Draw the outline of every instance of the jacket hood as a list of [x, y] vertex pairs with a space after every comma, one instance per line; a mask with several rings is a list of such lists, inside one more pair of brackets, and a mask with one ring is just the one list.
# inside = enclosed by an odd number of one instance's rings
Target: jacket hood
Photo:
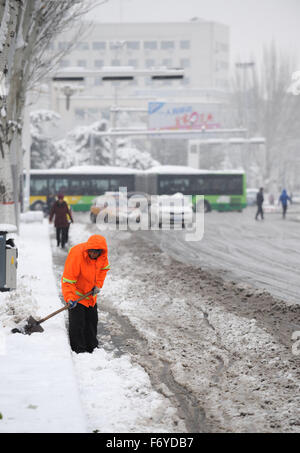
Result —
[[92, 235], [85, 244], [84, 250], [95, 249], [101, 249], [105, 251], [107, 254], [107, 243], [105, 237], [104, 237], [100, 235]]

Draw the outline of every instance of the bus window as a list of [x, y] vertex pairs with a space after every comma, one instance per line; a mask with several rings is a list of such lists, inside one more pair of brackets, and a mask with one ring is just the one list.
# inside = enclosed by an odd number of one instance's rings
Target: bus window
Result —
[[207, 175], [207, 181], [205, 193], [207, 195], [240, 195], [243, 193], [242, 176], [240, 175]]
[[130, 177], [121, 175], [118, 177], [110, 178], [110, 186], [109, 190], [112, 191], [120, 191], [118, 190], [122, 187], [126, 187], [128, 192], [133, 190], [132, 183], [131, 184], [132, 179]]
[[200, 177], [195, 177], [192, 186], [192, 194], [203, 195], [207, 194], [208, 189], [207, 178], [206, 176], [202, 176]]
[[47, 177], [39, 177], [31, 176], [30, 181], [30, 193], [32, 196], [43, 195], [47, 195], [48, 193], [48, 184]]
[[60, 192], [64, 194], [67, 194], [68, 190], [68, 179], [66, 178], [62, 178], [59, 177], [55, 178], [49, 178], [49, 193], [52, 193], [57, 194]]
[[81, 188], [81, 193], [80, 191], [79, 195], [90, 195], [91, 192], [90, 187], [91, 186], [90, 182], [90, 178], [88, 177], [82, 177], [80, 178]]
[[191, 194], [191, 189], [190, 178], [189, 176], [185, 177], [181, 177], [172, 175], [164, 176], [161, 175], [159, 178], [159, 193], [160, 195], [164, 194], [169, 195], [177, 193], [190, 194]]
[[243, 179], [242, 175], [234, 175], [230, 177], [227, 177], [227, 188], [229, 193], [233, 195], [242, 195], [243, 193]]
[[95, 176], [91, 177], [90, 184], [90, 191], [91, 195], [101, 195], [105, 193], [105, 192], [109, 190], [109, 181], [107, 178], [103, 178], [103, 177], [99, 175], [100, 176]]
[[82, 190], [81, 189], [81, 182], [79, 178], [77, 177], [73, 177], [75, 178], [70, 179], [69, 183], [69, 187], [68, 194], [73, 196], [76, 195], [76, 196], [81, 195]]

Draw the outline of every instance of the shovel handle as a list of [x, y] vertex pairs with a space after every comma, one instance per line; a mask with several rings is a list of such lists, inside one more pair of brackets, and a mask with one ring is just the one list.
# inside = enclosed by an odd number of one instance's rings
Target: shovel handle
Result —
[[[69, 308], [67, 304], [65, 306], [52, 313], [47, 316], [43, 318], [38, 321], [37, 320], [37, 324], [40, 324], [52, 317], [61, 312], [68, 309]], [[88, 296], [92, 295], [93, 291], [94, 290], [92, 290], [87, 293], [83, 295], [78, 299], [75, 301], [78, 302], [82, 300]]]

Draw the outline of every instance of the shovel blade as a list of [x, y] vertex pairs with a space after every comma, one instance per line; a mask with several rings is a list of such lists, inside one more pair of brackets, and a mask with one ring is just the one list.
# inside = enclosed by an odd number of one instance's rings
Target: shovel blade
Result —
[[38, 322], [39, 321], [35, 320], [31, 315], [27, 320], [27, 324], [25, 327], [25, 333], [29, 335], [32, 333], [37, 332], [43, 332], [44, 330]]
[[38, 322], [39, 321], [35, 320], [31, 315], [27, 320], [27, 324], [21, 328], [20, 329], [16, 328], [12, 329], [11, 333], [20, 333], [30, 335], [35, 332], [43, 332], [44, 330]]

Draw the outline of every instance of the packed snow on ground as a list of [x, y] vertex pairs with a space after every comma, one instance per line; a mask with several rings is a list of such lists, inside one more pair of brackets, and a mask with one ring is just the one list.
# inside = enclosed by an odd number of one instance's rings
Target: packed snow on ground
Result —
[[[129, 355], [118, 357], [101, 349], [96, 350], [93, 354], [75, 354], [70, 349], [66, 327], [66, 311], [50, 319], [43, 324], [44, 332], [30, 335], [12, 334], [10, 329], [25, 325], [29, 314], [38, 319], [62, 307], [53, 273], [48, 221], [43, 222], [21, 223], [20, 236], [15, 236], [19, 254], [17, 289], [0, 295], [0, 433], [73, 432], [175, 432], [175, 410], [162, 395], [153, 390], [148, 376], [141, 367], [132, 364]], [[181, 430], [185, 428], [177, 425], [176, 429]]]

